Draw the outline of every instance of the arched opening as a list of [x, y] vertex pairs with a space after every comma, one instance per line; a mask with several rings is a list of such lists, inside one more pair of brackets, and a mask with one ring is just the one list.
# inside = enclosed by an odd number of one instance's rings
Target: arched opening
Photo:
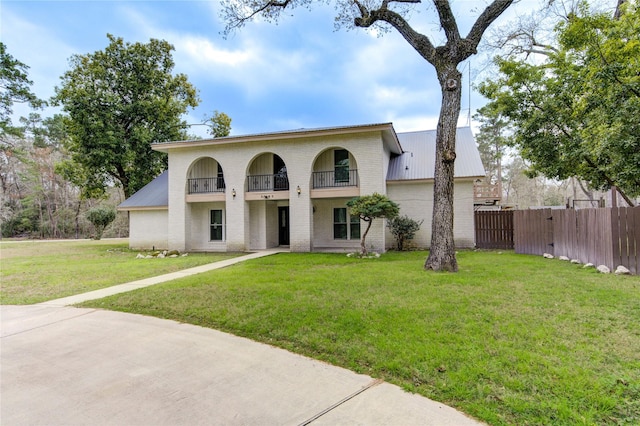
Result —
[[335, 147], [323, 151], [316, 159], [313, 166], [312, 183], [312, 189], [350, 187], [354, 187], [358, 186], [358, 177], [357, 164], [355, 158], [352, 153], [343, 148]]
[[225, 186], [224, 173], [221, 165], [215, 160], [209, 157], [205, 157], [197, 160], [191, 167], [188, 173], [187, 184], [187, 194], [197, 194], [208, 193], [225, 192]]
[[289, 191], [289, 183], [286, 165], [280, 156], [272, 153], [263, 153], [253, 160], [249, 168], [247, 178], [247, 192], [278, 191]]

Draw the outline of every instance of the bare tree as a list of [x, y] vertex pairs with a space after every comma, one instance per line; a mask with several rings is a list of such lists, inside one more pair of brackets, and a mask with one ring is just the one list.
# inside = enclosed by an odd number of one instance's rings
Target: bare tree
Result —
[[[456, 128], [461, 106], [461, 72], [456, 68], [460, 63], [476, 53], [478, 45], [488, 27], [512, 4], [515, 0], [494, 0], [481, 12], [465, 38], [461, 35], [449, 0], [432, 0], [446, 38], [446, 44], [436, 46], [430, 37], [415, 30], [405, 18], [410, 5], [422, 4], [421, 0], [336, 0], [336, 7], [338, 11], [337, 22], [362, 28], [390, 26], [399, 32], [408, 43], [428, 62], [435, 68], [442, 92], [441, 108], [437, 130], [431, 250], [424, 266], [427, 270], [458, 271], [453, 235], [453, 188]], [[313, 0], [223, 0], [222, 15], [226, 23], [226, 34], [240, 27], [257, 16], [269, 21], [277, 21], [285, 9], [313, 6]]]

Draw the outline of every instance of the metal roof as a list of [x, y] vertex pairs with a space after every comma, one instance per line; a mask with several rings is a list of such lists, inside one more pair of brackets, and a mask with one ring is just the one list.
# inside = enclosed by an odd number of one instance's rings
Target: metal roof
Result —
[[[386, 181], [421, 180], [434, 178], [435, 160], [436, 130], [402, 133], [398, 133], [398, 138], [403, 149], [403, 154], [393, 157], [390, 162]], [[456, 156], [454, 172], [454, 177], [458, 178], [473, 177], [482, 177], [486, 175], [473, 134], [469, 127], [462, 127], [457, 129], [456, 138]]]
[[164, 171], [164, 172], [119, 205], [117, 210], [153, 209], [151, 208], [168, 208], [168, 171]]

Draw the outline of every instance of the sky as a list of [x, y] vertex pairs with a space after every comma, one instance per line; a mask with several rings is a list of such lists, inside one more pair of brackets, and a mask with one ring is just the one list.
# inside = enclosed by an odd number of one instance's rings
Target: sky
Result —
[[[68, 69], [71, 55], [92, 53], [108, 47], [107, 33], [131, 43], [146, 43], [152, 38], [165, 40], [173, 45], [174, 73], [184, 73], [198, 90], [201, 103], [184, 118], [190, 124], [200, 123], [216, 109], [232, 117], [232, 135], [238, 135], [297, 129], [392, 122], [397, 132], [434, 129], [437, 123], [441, 98], [435, 71], [395, 30], [384, 33], [356, 28], [334, 30], [335, 11], [331, 5], [321, 5], [311, 9], [294, 9], [277, 24], [255, 21], [225, 38], [222, 34], [224, 23], [219, 16], [219, 1], [62, 1], [0, 0], [0, 38], [12, 56], [27, 65], [34, 93], [42, 99], [49, 99], [60, 84], [60, 78]], [[460, 65], [464, 77], [460, 125], [470, 125], [468, 118], [486, 102], [471, 86], [480, 82], [487, 60], [481, 55]], [[426, 1], [411, 12], [410, 22], [418, 31], [431, 35], [437, 45], [444, 41], [435, 11]], [[484, 2], [459, 0], [451, 2], [462, 34], [466, 35]], [[517, 15], [537, 7], [539, 0], [524, 0], [493, 24], [505, 25]], [[189, 133], [206, 137], [206, 128], [194, 125]], [[46, 117], [60, 111], [50, 108], [41, 113]], [[17, 106], [14, 110], [19, 116], [29, 112]]]

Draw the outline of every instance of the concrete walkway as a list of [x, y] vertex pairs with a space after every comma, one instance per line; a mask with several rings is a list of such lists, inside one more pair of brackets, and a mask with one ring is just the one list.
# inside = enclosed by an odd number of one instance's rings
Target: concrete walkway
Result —
[[280, 249], [271, 249], [253, 252], [245, 255], [187, 269], [154, 277], [139, 280], [80, 294], [44, 302], [37, 305], [52, 306], [67, 306], [81, 303], [90, 300], [94, 300], [150, 286], [185, 277], [222, 268], [251, 259], [253, 259], [289, 251]]
[[[260, 343], [214, 330], [146, 316], [99, 310], [74, 308], [65, 305], [121, 292], [107, 289], [77, 296], [30, 306], [0, 306], [0, 422], [4, 425], [315, 425], [476, 425], [480, 424], [452, 408], [417, 395], [406, 393], [396, 386]], [[221, 267], [219, 263], [120, 286], [118, 290], [125, 291]], [[261, 252], [231, 260], [239, 261], [268, 254]]]

